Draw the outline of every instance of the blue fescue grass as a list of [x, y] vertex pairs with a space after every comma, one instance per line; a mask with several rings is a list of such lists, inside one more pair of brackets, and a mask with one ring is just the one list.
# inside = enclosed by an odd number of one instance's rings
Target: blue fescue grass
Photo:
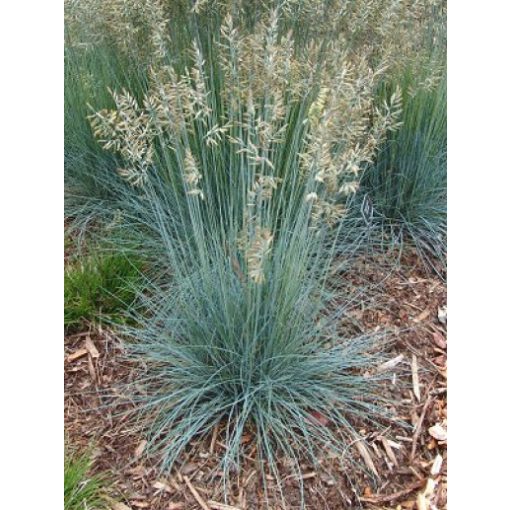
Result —
[[127, 347], [131, 360], [143, 362], [143, 367], [136, 379], [137, 388], [129, 392], [136, 407], [136, 415], [149, 441], [147, 450], [157, 455], [162, 471], [169, 470], [181, 456], [192, 439], [204, 437], [218, 424], [225, 426], [224, 451], [219, 467], [227, 487], [231, 472], [241, 466], [243, 454], [242, 438], [247, 431], [253, 434], [261, 469], [281, 481], [279, 459], [287, 458], [297, 476], [303, 462], [316, 463], [326, 450], [350, 460], [349, 445], [360, 438], [358, 431], [361, 426], [378, 427], [391, 417], [389, 399], [381, 394], [381, 385], [390, 378], [388, 373], [377, 374], [376, 368], [386, 359], [380, 336], [346, 336], [335, 326], [344, 311], [334, 307], [333, 300], [339, 296], [328, 289], [327, 274], [338, 248], [322, 231], [311, 244], [306, 220], [308, 212], [303, 207], [296, 220], [286, 219], [270, 260], [266, 266], [266, 281], [261, 284], [253, 283], [233, 260], [238, 256], [238, 248], [211, 241], [205, 255], [194, 263], [182, 259], [165, 232], [164, 225], [158, 226], [175, 274], [170, 284], [162, 288], [152, 287], [144, 306], [151, 314], [132, 314], [135, 326], [122, 329], [129, 340]]

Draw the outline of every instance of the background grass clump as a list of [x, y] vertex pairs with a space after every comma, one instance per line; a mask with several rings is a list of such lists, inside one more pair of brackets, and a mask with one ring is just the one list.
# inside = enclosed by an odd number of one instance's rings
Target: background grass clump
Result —
[[421, 89], [412, 94], [409, 90], [406, 91], [400, 128], [389, 135], [388, 140], [382, 148], [373, 167], [367, 170], [362, 181], [362, 190], [370, 196], [374, 208], [375, 218], [392, 237], [399, 241], [410, 241], [428, 267], [436, 268], [440, 273], [445, 267], [446, 245], [446, 190], [447, 184], [446, 161], [446, 82], [443, 77], [439, 83], [428, 90]]
[[438, 10], [431, 12], [431, 21], [422, 36], [423, 51], [412, 60], [405, 62], [394, 70], [382, 81], [377, 94], [380, 100], [386, 99], [398, 90], [402, 90], [402, 111], [398, 128], [389, 133], [387, 139], [379, 151], [375, 162], [365, 170], [361, 184], [360, 198], [368, 196], [374, 210], [374, 223], [380, 226], [391, 242], [413, 246], [426, 266], [444, 276], [446, 268], [446, 228], [447, 150], [446, 25], [446, 12]]
[[125, 312], [133, 304], [142, 280], [141, 273], [141, 263], [122, 254], [108, 254], [100, 255], [96, 254], [74, 261], [66, 268], [64, 278], [64, 326], [68, 329], [75, 329], [87, 322], [100, 322], [106, 320], [120, 322], [124, 320]]

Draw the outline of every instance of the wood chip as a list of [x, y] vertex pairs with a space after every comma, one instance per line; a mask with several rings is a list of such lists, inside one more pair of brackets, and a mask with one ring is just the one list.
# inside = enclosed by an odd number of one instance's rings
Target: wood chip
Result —
[[238, 507], [237, 507], [209, 500], [208, 503], [209, 507], [213, 510], [242, 510]]
[[85, 347], [89, 353], [92, 357], [93, 358], [97, 358], [101, 355], [100, 354], [96, 347], [89, 336], [87, 336], [85, 340]]
[[362, 441], [358, 441], [355, 443], [359, 452], [366, 464], [369, 469], [374, 473], [377, 478], [379, 478], [379, 475], [376, 469], [372, 459], [368, 450]]
[[442, 334], [438, 332], [433, 332], [432, 337], [434, 342], [438, 347], [442, 349], [446, 349], [447, 348], [447, 344], [445, 339], [443, 335]]
[[[383, 495], [378, 495], [371, 497], [361, 497], [360, 500], [366, 502], [376, 504], [378, 503], [395, 501], [402, 497], [419, 488], [423, 487], [423, 481], [419, 481], [406, 485], [408, 486], [404, 489], [391, 494]], [[414, 501], [412, 505], [414, 507]]]
[[72, 362], [84, 356], [88, 353], [87, 349], [83, 348], [76, 351], [68, 356], [67, 359], [70, 362]]
[[375, 443], [371, 443], [371, 445], [370, 445], [374, 451], [375, 455], [378, 457], [376, 458], [383, 458], [383, 456], [379, 449]]
[[148, 502], [139, 501], [135, 501], [132, 503], [135, 507], [144, 509], [149, 507], [150, 506]]
[[430, 478], [427, 481], [427, 485], [425, 485], [425, 489], [423, 489], [423, 494], [427, 499], [431, 498], [434, 494], [434, 490], [436, 487], [436, 482]]
[[110, 502], [112, 510], [131, 510], [131, 508], [123, 503], [119, 502], [113, 502], [112, 500], [111, 504]]
[[91, 357], [89, 355], [88, 360], [88, 367], [89, 371], [92, 381], [96, 381], [97, 380], [97, 376], [96, 371], [94, 367], [94, 364]]
[[402, 436], [397, 435], [396, 438], [397, 439], [401, 441], [408, 442], [413, 442], [413, 439], [408, 437]]
[[418, 372], [418, 364], [416, 355], [412, 354], [412, 359], [411, 367], [412, 373], [413, 391], [416, 398], [419, 403], [421, 398]]
[[152, 487], [156, 489], [156, 490], [160, 490], [165, 491], [170, 493], [174, 492], [168, 483], [162, 480], [158, 480], [152, 484]]
[[209, 448], [209, 453], [212, 455], [214, 452], [215, 447], [218, 434], [219, 425], [217, 424], [216, 424], [213, 429], [211, 442]]
[[147, 444], [147, 442], [146, 440], [142, 440], [137, 447], [134, 453], [135, 458], [140, 458], [143, 453]]
[[185, 504], [182, 502], [170, 502], [167, 508], [167, 510], [181, 510], [185, 508]]
[[443, 459], [442, 457], [439, 453], [434, 460], [430, 472], [431, 476], [436, 476], [440, 473], [442, 465]]
[[426, 412], [430, 404], [431, 400], [431, 396], [429, 395], [424, 405], [423, 406], [422, 411], [415, 429], [412, 440], [412, 447], [410, 456], [410, 460], [412, 461], [416, 452], [417, 441], [421, 430]]
[[417, 510], [429, 510], [430, 508], [429, 500], [421, 493], [419, 493], [416, 500]]
[[428, 429], [429, 434], [434, 438], [439, 441], [446, 441], [447, 439], [447, 432], [440, 424], [436, 424]]
[[193, 496], [197, 502], [203, 510], [211, 510], [210, 508], [200, 495], [192, 484], [187, 476], [183, 476], [183, 480]]
[[396, 357], [378, 366], [376, 371], [377, 373], [381, 373], [385, 371], [390, 370], [396, 367], [404, 358], [403, 354], [401, 354]]
[[300, 475], [298, 474], [294, 474], [290, 475], [285, 479], [297, 479], [304, 480], [313, 478], [317, 476], [317, 473], [314, 471], [313, 471]]
[[[402, 445], [396, 442], [389, 439], [386, 439], [387, 442], [391, 448], [399, 450], [403, 447]], [[408, 439], [407, 437], [406, 439]]]
[[420, 322], [427, 318], [430, 314], [430, 310], [426, 309], [427, 310], [422, 311], [417, 317], [413, 319], [415, 323], [416, 322]]

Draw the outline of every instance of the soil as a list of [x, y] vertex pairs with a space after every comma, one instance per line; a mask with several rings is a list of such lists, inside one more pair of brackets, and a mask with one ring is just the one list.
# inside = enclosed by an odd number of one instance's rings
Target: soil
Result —
[[[362, 331], [384, 330], [392, 340], [390, 356], [404, 368], [389, 391], [398, 396], [398, 417], [409, 426], [390, 422], [383, 430], [360, 430], [365, 439], [365, 449], [352, 449], [363, 469], [346, 469], [337, 458], [324, 456], [319, 467], [303, 466], [306, 508], [339, 510], [362, 509], [430, 509], [447, 510], [446, 489], [447, 448], [446, 433], [447, 404], [446, 371], [446, 328], [444, 317], [439, 320], [438, 311], [446, 306], [446, 286], [442, 279], [425, 271], [414, 253], [407, 253], [397, 266], [382, 259], [364, 258], [340, 276], [355, 296], [361, 287], [368, 288], [362, 304], [351, 307], [347, 313], [350, 327]], [[119, 398], [120, 405], [115, 405], [119, 384], [132, 381], [135, 367], [124, 361], [122, 342], [112, 331], [92, 326], [87, 330], [65, 338], [65, 428], [69, 443], [79, 448], [92, 449], [96, 471], [109, 471], [110, 484], [107, 490], [117, 503], [112, 503], [112, 509], [188, 510], [247, 510], [269, 508], [300, 508], [300, 486], [290, 473], [284, 480], [285, 507], [271, 489], [265, 496], [260, 472], [248, 456], [225, 503], [215, 461], [222, 448], [221, 432], [191, 445], [188, 457], [169, 474], [159, 474], [155, 461], [144, 455], [144, 437], [133, 429], [123, 410], [129, 410], [130, 404]]]

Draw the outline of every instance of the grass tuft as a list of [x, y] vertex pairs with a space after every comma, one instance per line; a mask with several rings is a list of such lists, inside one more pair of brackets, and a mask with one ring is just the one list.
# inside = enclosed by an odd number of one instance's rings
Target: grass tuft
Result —
[[77, 454], [66, 451], [64, 462], [64, 510], [100, 510], [106, 508], [103, 496], [103, 489], [105, 485], [105, 480], [104, 476], [98, 475], [91, 475], [90, 472], [92, 466], [92, 462], [88, 454]]
[[141, 278], [141, 264], [123, 255], [115, 254], [95, 255], [88, 256], [82, 261], [73, 262], [65, 271], [64, 280], [64, 326], [68, 328], [76, 328], [85, 321], [98, 322], [107, 319], [111, 321], [122, 322], [124, 312], [133, 304]]

